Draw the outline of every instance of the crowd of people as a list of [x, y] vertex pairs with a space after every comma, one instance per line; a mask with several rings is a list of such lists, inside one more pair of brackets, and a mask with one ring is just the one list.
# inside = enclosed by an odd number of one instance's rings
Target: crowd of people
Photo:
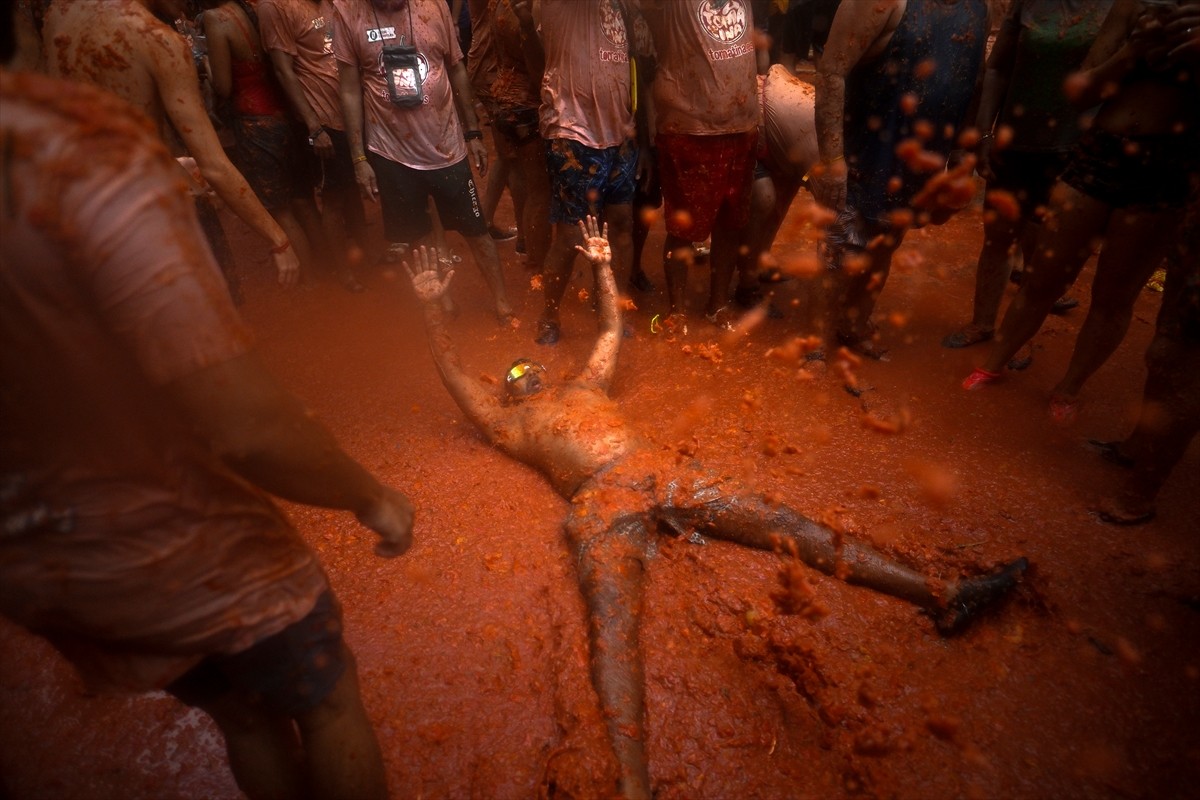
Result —
[[[1103, 521], [1134, 525], [1154, 517], [1156, 496], [1200, 427], [1200, 8], [1199, 0], [1014, 0], [1001, 12], [984, 0], [771, 0], [227, 0], [194, 6], [181, 0], [25, 0], [8, 4], [3, 71], [3, 231], [0, 509], [0, 612], [52, 641], [96, 688], [167, 691], [210, 714], [223, 733], [237, 783], [249, 797], [380, 797], [387, 793], [379, 748], [359, 696], [355, 662], [341, 635], [340, 608], [315, 556], [270, 497], [349, 511], [378, 535], [381, 556], [402, 555], [412, 543], [413, 503], [358, 465], [263, 366], [235, 306], [241, 299], [213, 198], [264, 240], [279, 283], [290, 287], [320, 267], [354, 293], [368, 237], [364, 203], [379, 204], [386, 261], [405, 262], [444, 385], [464, 413], [501, 451], [540, 470], [572, 507], [564, 530], [588, 613], [592, 679], [620, 769], [618, 795], [650, 797], [638, 621], [651, 536], [702, 532], [750, 547], [790, 552], [814, 568], [926, 608], [946, 636], [964, 628], [1023, 579], [1024, 557], [974, 579], [935, 579], [698, 465], [666, 461], [626, 424], [609, 395], [625, 330], [618, 288], [644, 295], [654, 287], [642, 256], [649, 226], [662, 220], [665, 302], [654, 329], [675, 338], [732, 328], [749, 308], [766, 314], [773, 283], [792, 278], [771, 253], [775, 235], [802, 187], [828, 212], [818, 249], [822, 314], [810, 357], [888, 357], [871, 315], [907, 233], [944, 222], [976, 199], [985, 180], [985, 228], [970, 324], [946, 337], [945, 347], [990, 346], [962, 388], [980, 391], [1026, 363], [1019, 354], [1098, 250], [1091, 300], [1064, 377], [1049, 393], [1052, 418], [1071, 424], [1085, 383], [1122, 342], [1138, 292], [1160, 266], [1167, 276], [1138, 423], [1126, 441], [1095, 443], [1103, 456], [1130, 469], [1126, 487], [1096, 509]], [[460, 367], [454, 343], [446, 230], [459, 233], [488, 287], [499, 324], [518, 327], [496, 242], [516, 239], [544, 293], [533, 342], [549, 348], [563, 336], [560, 306], [583, 256], [600, 332], [579, 377], [552, 387], [536, 359], [514, 361], [498, 398]], [[688, 308], [690, 274], [702, 265], [710, 278], [702, 322]], [[502, 192], [513, 201], [515, 230], [495, 224]], [[997, 325], [1006, 281], [1020, 288]], [[783, 28], [788, 46], [773, 47], [767, 32]], [[812, 48], [812, 72], [795, 74]]]

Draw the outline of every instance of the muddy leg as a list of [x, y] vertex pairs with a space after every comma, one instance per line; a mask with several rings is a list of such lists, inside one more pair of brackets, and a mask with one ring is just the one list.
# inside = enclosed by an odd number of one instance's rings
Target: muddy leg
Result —
[[992, 348], [982, 369], [999, 374], [1025, 343], [1037, 333], [1055, 302], [1072, 283], [1091, 254], [1108, 220], [1110, 207], [1060, 182], [1052, 192], [1052, 206], [1031, 262], [1027, 263], [1020, 291], [1006, 310]]
[[826, 574], [894, 596], [925, 608], [937, 608], [948, 585], [894, 561], [865, 543], [841, 535], [785, 506], [768, 504], [758, 497], [747, 495], [720, 495], [703, 505], [704, 513], [696, 529], [711, 536], [758, 549], [794, 554], [806, 564]]
[[591, 676], [620, 769], [619, 795], [624, 798], [647, 798], [651, 796], [645, 745], [644, 667], [639, 641], [645, 568], [644, 559], [647, 534], [642, 520], [634, 519], [603, 532], [569, 526], [567, 533], [570, 544], [578, 560], [578, 579], [588, 612]]
[[1153, 213], [1118, 210], [1112, 213], [1108, 236], [1098, 261], [1088, 313], [1078, 335], [1067, 372], [1054, 390], [1055, 394], [1070, 397], [1077, 396], [1087, 379], [1106, 362], [1124, 338], [1132, 318], [1133, 306], [1143, 286], [1167, 253], [1173, 239], [1160, 233], [1178, 227], [1180, 216], [1178, 212]]

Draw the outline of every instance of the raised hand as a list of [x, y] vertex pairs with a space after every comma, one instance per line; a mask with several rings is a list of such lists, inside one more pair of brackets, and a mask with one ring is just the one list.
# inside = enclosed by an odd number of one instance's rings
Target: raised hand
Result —
[[454, 275], [454, 269], [447, 270], [443, 277], [439, 272], [436, 252], [422, 246], [411, 251], [415, 266], [411, 266], [406, 260], [404, 266], [412, 281], [414, 292], [421, 301], [427, 303], [436, 303], [444, 296]]
[[606, 264], [611, 263], [611, 250], [608, 238], [608, 227], [606, 222], [601, 229], [595, 216], [588, 214], [585, 220], [581, 220], [578, 224], [584, 240], [584, 245], [576, 245], [575, 249], [582, 254], [594, 265]]

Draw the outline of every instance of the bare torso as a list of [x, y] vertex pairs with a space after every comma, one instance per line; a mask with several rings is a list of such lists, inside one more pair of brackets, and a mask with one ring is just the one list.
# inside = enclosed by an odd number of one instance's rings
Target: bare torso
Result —
[[56, 0], [47, 11], [43, 33], [49, 72], [55, 76], [85, 81], [106, 89], [124, 99], [149, 116], [165, 142], [173, 139], [151, 65], [157, 51], [186, 51], [186, 42], [174, 31], [168, 28], [141, 5], [131, 0]]
[[494, 444], [512, 457], [541, 471], [562, 496], [569, 499], [581, 485], [602, 469], [645, 446], [644, 441], [632, 431], [616, 405], [600, 388], [577, 382], [571, 382], [545, 390], [509, 408], [503, 422], [495, 426], [492, 438]]

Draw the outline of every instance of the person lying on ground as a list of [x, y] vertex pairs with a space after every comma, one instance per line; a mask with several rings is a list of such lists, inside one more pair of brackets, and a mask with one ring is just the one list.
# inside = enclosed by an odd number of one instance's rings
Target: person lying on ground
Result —
[[528, 359], [517, 360], [507, 372], [504, 398], [497, 396], [463, 368], [444, 320], [441, 301], [454, 273], [439, 274], [434, 256], [424, 248], [414, 251], [414, 266], [408, 267], [415, 293], [421, 302], [433, 357], [444, 384], [462, 411], [500, 451], [541, 471], [572, 507], [564, 528], [587, 607], [592, 676], [620, 768], [619, 792], [625, 797], [651, 796], [644, 740], [643, 662], [637, 638], [650, 539], [659, 530], [679, 536], [708, 535], [757, 549], [790, 553], [821, 572], [898, 597], [929, 611], [943, 635], [960, 631], [980, 612], [1014, 587], [1027, 567], [1025, 558], [1014, 559], [995, 574], [964, 580], [937, 579], [899, 563], [858, 540], [841, 536], [784, 505], [773, 503], [727, 476], [698, 464], [679, 464], [673, 451], [661, 448], [632, 430], [609, 395], [623, 332], [608, 240], [592, 216], [587, 218], [580, 250], [594, 267], [601, 330], [581, 374], [559, 385], [551, 385], [544, 367]]

